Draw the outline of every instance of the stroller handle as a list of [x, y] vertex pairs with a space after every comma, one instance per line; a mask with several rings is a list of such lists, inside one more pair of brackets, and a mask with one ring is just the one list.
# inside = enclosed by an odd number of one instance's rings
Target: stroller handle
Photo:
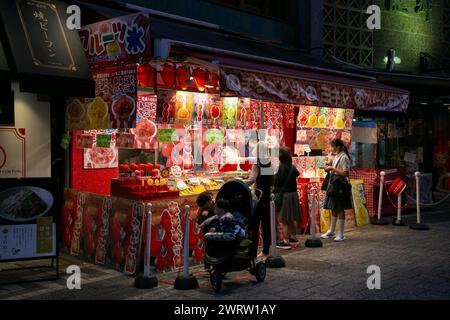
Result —
[[256, 188], [252, 190], [254, 190], [254, 193], [258, 201], [262, 198], [263, 194], [263, 191], [259, 189]]

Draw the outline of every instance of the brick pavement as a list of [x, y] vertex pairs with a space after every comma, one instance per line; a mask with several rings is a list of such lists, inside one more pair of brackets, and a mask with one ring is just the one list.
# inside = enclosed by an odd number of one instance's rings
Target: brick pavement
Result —
[[[140, 290], [133, 287], [133, 278], [103, 267], [83, 262], [65, 254], [61, 254], [61, 278], [57, 281], [50, 281], [0, 286], [0, 299], [184, 299], [243, 299], [247, 300], [284, 299], [450, 299], [450, 207], [441, 206], [433, 211], [424, 212], [424, 218], [431, 227], [430, 231], [414, 231], [407, 227], [383, 226], [366, 226], [348, 231], [346, 242], [340, 243], [325, 240], [323, 248], [306, 248], [302, 245], [297, 250], [283, 252], [287, 267], [282, 269], [269, 269], [265, 283], [259, 283], [247, 272], [230, 273], [224, 282], [222, 292], [214, 295], [209, 284], [208, 276], [202, 272], [200, 267], [193, 268], [201, 285], [198, 289], [189, 291], [178, 291], [172, 288], [176, 273], [158, 274], [160, 284], [156, 289]], [[67, 290], [65, 268], [71, 264], [80, 264], [82, 275], [82, 290]], [[368, 275], [365, 270], [373, 263], [381, 268], [381, 290], [368, 290], [366, 284]], [[13, 273], [0, 271], [0, 282], [22, 273]], [[404, 218], [408, 222], [414, 221], [414, 214]], [[18, 266], [27, 266], [29, 262], [20, 262]], [[41, 274], [46, 275], [50, 271], [45, 271]], [[34, 277], [39, 270], [34, 270]], [[3, 264], [0, 268], [6, 268]]]

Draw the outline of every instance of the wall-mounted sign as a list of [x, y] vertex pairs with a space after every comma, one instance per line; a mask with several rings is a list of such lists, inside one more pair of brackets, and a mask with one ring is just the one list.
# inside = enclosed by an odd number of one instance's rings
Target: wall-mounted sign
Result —
[[83, 48], [89, 63], [93, 67], [102, 66], [119, 62], [125, 64], [136, 63], [142, 60], [149, 60], [151, 56], [151, 47], [149, 21], [149, 17], [142, 13], [138, 13], [108, 20], [88, 25], [81, 29], [79, 33]]
[[[66, 25], [67, 13], [66, 15], [67, 3], [51, 0], [42, 1], [38, 0], [2, 0], [0, 4], [0, 14], [3, 25], [21, 83], [21, 91], [48, 93], [57, 92], [61, 94], [77, 94], [83, 92], [88, 95], [92, 95], [93, 90], [90, 70], [83, 52], [77, 31], [68, 29]], [[45, 76], [45, 81], [37, 81], [41, 76]], [[67, 81], [71, 81], [71, 85], [67, 85]]]
[[377, 88], [371, 87], [369, 83], [365, 86], [356, 86], [348, 84], [339, 84], [320, 80], [312, 79], [291, 78], [227, 68], [221, 68], [221, 94], [224, 96], [238, 96], [284, 103], [294, 104], [317, 105], [323, 107], [348, 108], [355, 109], [406, 112], [409, 100], [409, 93], [400, 89], [396, 90], [390, 87]]

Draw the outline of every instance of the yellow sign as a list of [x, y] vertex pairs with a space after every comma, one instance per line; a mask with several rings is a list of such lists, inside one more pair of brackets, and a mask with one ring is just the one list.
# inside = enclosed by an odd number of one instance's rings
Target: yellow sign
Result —
[[53, 250], [53, 217], [42, 217], [37, 219], [36, 228], [36, 234], [37, 238], [36, 243], [36, 253], [38, 254], [51, 253]]
[[351, 179], [350, 182], [352, 186], [352, 193], [353, 205], [355, 213], [356, 225], [360, 226], [369, 224], [369, 216], [367, 206], [367, 202], [364, 187], [364, 181], [361, 179]]

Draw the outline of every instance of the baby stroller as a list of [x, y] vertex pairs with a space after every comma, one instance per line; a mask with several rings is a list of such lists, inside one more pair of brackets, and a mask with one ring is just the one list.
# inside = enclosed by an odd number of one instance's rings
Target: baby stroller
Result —
[[[251, 243], [248, 239], [244, 240], [240, 239], [232, 241], [218, 241], [210, 239], [206, 240], [205, 257], [205, 264], [209, 265], [210, 281], [215, 292], [220, 292], [222, 281], [226, 273], [236, 271], [249, 270], [250, 274], [254, 275], [259, 283], [264, 281], [266, 276], [266, 267], [264, 262], [256, 262], [256, 258], [252, 253], [251, 246], [256, 244]], [[224, 199], [229, 200], [238, 211], [247, 218], [247, 224], [253, 217], [254, 210], [258, 201], [261, 198], [262, 192], [258, 190], [255, 193], [259, 195], [255, 198], [248, 186], [243, 182], [239, 180], [230, 180], [221, 187], [215, 199]]]

